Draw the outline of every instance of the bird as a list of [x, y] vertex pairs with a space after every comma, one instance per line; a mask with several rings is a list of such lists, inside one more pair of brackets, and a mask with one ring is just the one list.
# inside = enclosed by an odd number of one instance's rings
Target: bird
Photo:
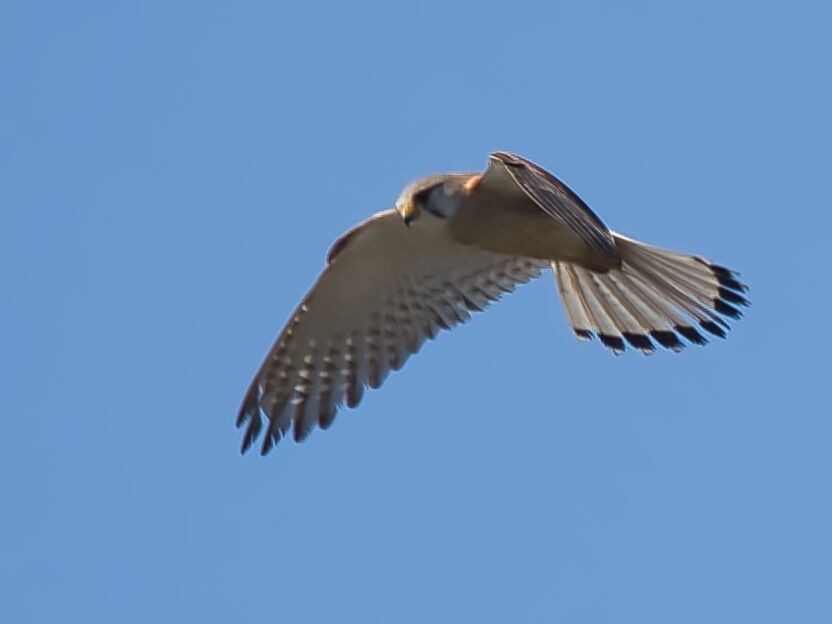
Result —
[[330, 247], [323, 271], [294, 310], [250, 383], [237, 415], [236, 426], [245, 428], [240, 449], [243, 454], [262, 436], [260, 451], [263, 456], [289, 434], [299, 443], [316, 427], [329, 429], [340, 406], [357, 407], [366, 387], [379, 388], [391, 370], [398, 370], [425, 342], [460, 323], [551, 267], [568, 321], [578, 340], [596, 338], [616, 355], [629, 347], [649, 355], [659, 346], [677, 352], [688, 344], [705, 345], [709, 336], [727, 337], [729, 319], [739, 319], [750, 300], [737, 272], [698, 256], [652, 246], [610, 230], [578, 195], [554, 175], [523, 156], [495, 150], [484, 172], [430, 175], [405, 186], [393, 208], [375, 214], [342, 235]]

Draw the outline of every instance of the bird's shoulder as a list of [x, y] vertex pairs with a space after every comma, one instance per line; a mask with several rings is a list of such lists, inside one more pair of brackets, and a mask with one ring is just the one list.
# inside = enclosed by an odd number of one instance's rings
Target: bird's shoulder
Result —
[[395, 209], [389, 209], [374, 214], [367, 219], [349, 229], [335, 240], [328, 251], [326, 259], [327, 265], [331, 264], [340, 255], [350, 246], [356, 242], [361, 236], [368, 233], [368, 230], [380, 229], [388, 225], [391, 219], [401, 219]]

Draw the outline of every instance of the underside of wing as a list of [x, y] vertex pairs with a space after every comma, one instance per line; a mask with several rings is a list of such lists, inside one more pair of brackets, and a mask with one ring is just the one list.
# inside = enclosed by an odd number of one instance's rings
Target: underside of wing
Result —
[[316, 424], [325, 429], [331, 425], [339, 405], [357, 406], [366, 385], [377, 389], [391, 370], [397, 370], [429, 338], [470, 318], [470, 311], [481, 310], [517, 285], [534, 277], [547, 265], [545, 261], [495, 254], [460, 245], [445, 236], [439, 220], [434, 228], [406, 227], [396, 210], [383, 212], [351, 230], [332, 246], [327, 265], [283, 329], [252, 382], [240, 409], [237, 426], [247, 425], [242, 444], [244, 452], [263, 434], [261, 453], [265, 454], [291, 430], [296, 441], [304, 439]]
[[559, 179], [534, 163], [519, 156], [505, 152], [495, 152], [491, 154], [489, 167], [503, 167], [518, 186], [546, 213], [574, 231], [585, 243], [589, 248], [605, 256], [615, 255], [615, 248], [613, 238], [608, 228], [577, 194]]

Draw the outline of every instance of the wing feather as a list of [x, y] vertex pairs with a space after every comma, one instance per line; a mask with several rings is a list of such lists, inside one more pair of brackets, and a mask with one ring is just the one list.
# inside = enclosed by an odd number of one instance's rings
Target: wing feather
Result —
[[491, 165], [502, 166], [521, 189], [546, 213], [574, 231], [590, 248], [606, 256], [615, 255], [615, 244], [611, 233], [603, 222], [576, 193], [555, 176], [536, 164], [522, 157], [504, 152], [493, 152], [490, 158]]
[[408, 228], [395, 210], [380, 213], [348, 232], [332, 246], [325, 269], [304, 298], [277, 339], [252, 382], [241, 407], [237, 422], [238, 426], [247, 425], [241, 448], [245, 451], [262, 435], [263, 455], [291, 431], [297, 441], [304, 439], [316, 425], [329, 428], [340, 405], [357, 406], [365, 386], [379, 387], [390, 371], [399, 369], [411, 354], [416, 353], [425, 341], [435, 337], [438, 331], [469, 320], [471, 311], [480, 310], [548, 266], [546, 261], [496, 254], [459, 244], [447, 237], [439, 219]]

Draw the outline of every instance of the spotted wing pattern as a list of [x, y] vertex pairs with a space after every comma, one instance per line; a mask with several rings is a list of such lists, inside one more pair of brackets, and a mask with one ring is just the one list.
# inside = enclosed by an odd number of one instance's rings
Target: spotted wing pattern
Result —
[[299, 305], [280, 334], [255, 377], [245, 397], [237, 419], [238, 427], [246, 426], [241, 447], [244, 453], [262, 434], [262, 455], [291, 431], [296, 441], [303, 440], [317, 423], [323, 430], [330, 426], [341, 403], [353, 408], [360, 402], [365, 386], [378, 388], [391, 370], [398, 370], [427, 339], [470, 318], [470, 312], [484, 309], [491, 302], [537, 275], [549, 262], [483, 252], [454, 242], [437, 230], [405, 226], [396, 210], [382, 212], [345, 234], [331, 249], [325, 269]]

